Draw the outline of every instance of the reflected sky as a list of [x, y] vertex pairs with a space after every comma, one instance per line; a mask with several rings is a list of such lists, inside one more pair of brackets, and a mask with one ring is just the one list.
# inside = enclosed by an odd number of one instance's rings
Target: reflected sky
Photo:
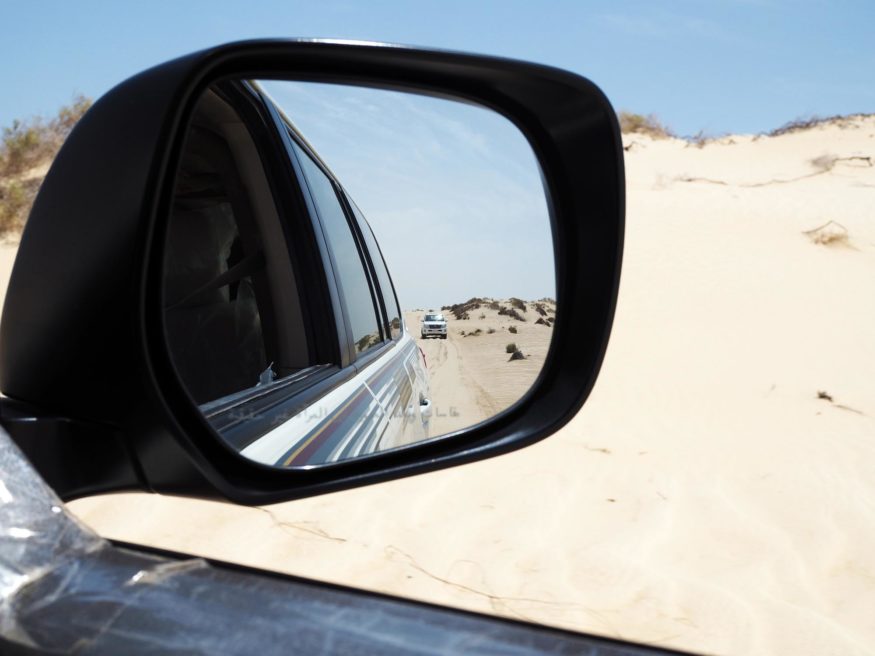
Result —
[[266, 81], [261, 83], [332, 170], [368, 218], [384, 252], [403, 309], [430, 308], [460, 302], [472, 296], [537, 298], [555, 296], [554, 264], [546, 202], [536, 159], [524, 137], [509, 121], [494, 112], [468, 104], [399, 92], [326, 84]]

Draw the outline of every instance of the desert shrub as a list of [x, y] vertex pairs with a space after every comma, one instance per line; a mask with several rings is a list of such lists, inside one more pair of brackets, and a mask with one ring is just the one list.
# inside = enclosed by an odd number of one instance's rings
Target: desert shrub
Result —
[[538, 318], [535, 322], [535, 324], [540, 325], [549, 326], [549, 323], [542, 318]]
[[14, 121], [11, 127], [5, 127], [3, 130], [2, 145], [0, 145], [0, 174], [7, 176], [16, 175], [32, 167], [47, 154], [45, 146], [47, 131], [38, 118], [28, 122]]
[[501, 307], [499, 303], [495, 301], [492, 301], [488, 303], [488, 308], [492, 310], [496, 311], [500, 310]]
[[486, 315], [483, 313], [481, 313], [478, 318], [482, 320], [486, 318]]
[[53, 159], [58, 150], [74, 126], [91, 105], [91, 101], [80, 95], [75, 97], [71, 104], [60, 108], [57, 115], [47, 123], [39, 116], [24, 121], [14, 120], [11, 126], [3, 128], [2, 141], [0, 145], [0, 176], [6, 177], [17, 175], [47, 160]]
[[839, 115], [834, 115], [825, 117], [816, 115], [812, 115], [805, 117], [798, 117], [767, 133], [767, 135], [772, 137], [807, 130], [818, 127], [822, 125], [835, 125], [841, 128], [846, 128], [853, 125], [856, 119], [872, 117], [872, 114], [856, 113], [857, 114]]
[[487, 329], [487, 334], [493, 334], [497, 331], [493, 328], [491, 327]]
[[543, 304], [544, 303], [536, 302], [534, 306], [536, 312], [543, 317], [547, 315], [547, 312]]
[[525, 358], [524, 354], [520, 351], [519, 350], [515, 350], [511, 355], [511, 356], [508, 361], [520, 360]]
[[3, 184], [0, 180], [0, 234], [11, 232], [19, 232], [23, 227], [31, 208], [41, 181], [37, 178], [25, 181], [15, 180]]
[[61, 107], [56, 118], [51, 122], [50, 126], [55, 135], [62, 142], [66, 139], [70, 132], [73, 128], [92, 105], [92, 101], [88, 98], [80, 94], [74, 97], [73, 102], [69, 105]]
[[91, 105], [91, 101], [82, 96], [77, 96], [71, 105], [62, 107], [56, 116], [47, 122], [37, 117], [25, 121], [15, 120], [10, 127], [3, 128], [0, 140], [0, 233], [20, 231], [23, 227], [42, 180], [38, 177], [23, 179], [21, 175], [31, 169], [51, 161], [74, 126]]
[[515, 352], [516, 350], [517, 352], [517, 347], [515, 343], [508, 343], [506, 346], [506, 353], [510, 354]]
[[466, 337], [475, 336], [479, 336], [483, 333], [482, 329], [478, 328], [471, 332], [469, 332], [466, 336], [465, 334]]
[[450, 311], [457, 320], [469, 319], [470, 317], [469, 313], [480, 308], [483, 302], [483, 299], [474, 297], [463, 303], [454, 304], [450, 306], [446, 306], [442, 309]]
[[713, 139], [707, 135], [703, 130], [699, 130], [695, 135], [689, 137], [685, 137], [686, 141], [688, 142], [688, 146], [693, 146], [701, 149]]
[[380, 335], [369, 334], [364, 336], [356, 342], [357, 351], [361, 352], [367, 349], [380, 343]]
[[510, 326], [508, 329], [510, 333], [515, 334], [518, 332], [516, 326]]
[[623, 133], [631, 133], [644, 134], [656, 138], [667, 138], [673, 136], [671, 130], [666, 126], [653, 114], [645, 115], [621, 111], [619, 115], [620, 128]]
[[515, 309], [502, 307], [498, 312], [499, 315], [508, 316], [519, 321], [525, 321], [525, 318]]
[[516, 309], [520, 310], [524, 312], [526, 311], [526, 306], [525, 302], [520, 299], [516, 298], [510, 298], [509, 301], [512, 307]]

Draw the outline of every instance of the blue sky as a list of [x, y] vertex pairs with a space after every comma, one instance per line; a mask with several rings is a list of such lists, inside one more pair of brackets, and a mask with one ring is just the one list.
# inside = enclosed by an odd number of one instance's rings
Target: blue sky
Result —
[[656, 114], [680, 134], [764, 131], [800, 116], [875, 111], [875, 2], [832, 0], [728, 0], [525, 2], [483, 2], [450, 0], [407, 2], [381, 0], [307, 3], [292, 1], [151, 0], [146, 2], [4, 0], [2, 7], [0, 126], [27, 115], [52, 113], [78, 90], [94, 98], [133, 73], [161, 61], [220, 42], [255, 37], [311, 36], [381, 40], [522, 58], [566, 68], [589, 77], [603, 88], [616, 108]]

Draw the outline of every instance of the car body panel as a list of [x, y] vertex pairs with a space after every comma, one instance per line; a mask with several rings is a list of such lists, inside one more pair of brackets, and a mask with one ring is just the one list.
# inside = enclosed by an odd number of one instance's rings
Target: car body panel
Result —
[[384, 355], [370, 363], [352, 378], [253, 442], [242, 451], [243, 455], [259, 462], [284, 466], [302, 466], [328, 463], [400, 446], [428, 438], [428, 418], [421, 415], [421, 401], [428, 398], [427, 373], [421, 363], [419, 351], [411, 337], [405, 333], [404, 337]]

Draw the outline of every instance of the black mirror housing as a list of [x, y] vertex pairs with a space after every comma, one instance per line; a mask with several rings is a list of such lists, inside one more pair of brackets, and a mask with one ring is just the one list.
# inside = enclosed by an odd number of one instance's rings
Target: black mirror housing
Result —
[[[136, 489], [262, 504], [368, 484], [482, 459], [525, 447], [555, 432], [577, 413], [594, 385], [608, 342], [618, 290], [623, 241], [624, 197], [623, 151], [616, 115], [600, 90], [586, 79], [554, 68], [498, 58], [376, 44], [299, 40], [239, 42], [199, 52], [145, 71], [112, 89], [92, 107], [72, 132], [45, 179], [24, 232], [9, 287], [0, 328], [0, 388], [5, 395], [0, 420], [63, 499], [113, 490]], [[246, 460], [216, 438], [179, 381], [170, 360], [160, 320], [160, 246], [187, 121], [200, 94], [213, 82], [229, 77], [282, 78], [378, 86], [466, 100], [494, 110], [510, 120], [526, 137], [539, 160], [551, 215], [559, 308], [549, 354], [537, 382], [519, 403], [485, 423], [442, 439], [313, 470], [280, 470]]]

